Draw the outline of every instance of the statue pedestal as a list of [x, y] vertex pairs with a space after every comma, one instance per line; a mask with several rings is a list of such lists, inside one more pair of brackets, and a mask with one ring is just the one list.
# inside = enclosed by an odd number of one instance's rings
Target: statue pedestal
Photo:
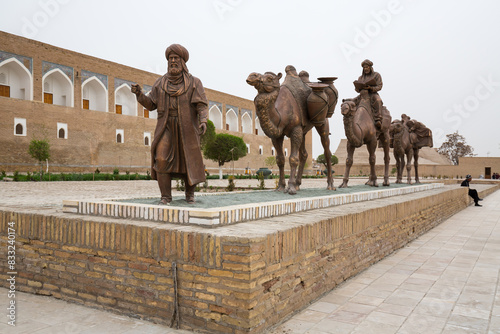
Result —
[[99, 216], [130, 219], [135, 219], [186, 225], [198, 225], [215, 227], [272, 217], [287, 215], [294, 213], [358, 202], [401, 195], [444, 187], [440, 182], [431, 184], [409, 185], [403, 184], [377, 188], [366, 186], [355, 186], [335, 191], [331, 191], [324, 189], [303, 189], [291, 199], [290, 195], [271, 190], [222, 193], [196, 193], [196, 204], [192, 205], [185, 204], [184, 197], [174, 197], [170, 206], [158, 205], [158, 198], [127, 199], [103, 201], [63, 201], [63, 212], [94, 216]]

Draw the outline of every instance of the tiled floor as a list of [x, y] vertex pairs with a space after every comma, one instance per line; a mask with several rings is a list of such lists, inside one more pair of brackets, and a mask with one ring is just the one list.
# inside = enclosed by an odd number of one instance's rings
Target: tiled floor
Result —
[[500, 192], [497, 191], [482, 202], [483, 208], [471, 206], [451, 218], [403, 248], [343, 284], [286, 322], [270, 332], [292, 334], [361, 333], [379, 333], [383, 334], [398, 333], [500, 333], [500, 293], [499, 289], [500, 251]]
[[[325, 296], [268, 333], [275, 334], [376, 333], [386, 334], [395, 333], [500, 333], [500, 293], [499, 289], [500, 251], [500, 190], [484, 199], [482, 208], [471, 206], [450, 218], [437, 227], [358, 275], [345, 282]], [[0, 314], [5, 313], [0, 322], [0, 333], [188, 333], [136, 319], [57, 300], [53, 298], [22, 293], [17, 293], [17, 327], [11, 327], [6, 324], [7, 289], [0, 288]]]

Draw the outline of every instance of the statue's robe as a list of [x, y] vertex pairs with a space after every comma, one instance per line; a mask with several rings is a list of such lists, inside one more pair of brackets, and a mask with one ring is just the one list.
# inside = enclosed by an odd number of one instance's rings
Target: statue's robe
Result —
[[[202, 122], [206, 123], [208, 118], [208, 103], [201, 80], [187, 73], [184, 80], [188, 79], [185, 92], [174, 98], [165, 91], [167, 74], [156, 81], [148, 95], [140, 94], [137, 99], [148, 110], [158, 109], [158, 118], [151, 149], [151, 175], [153, 179], [157, 180], [157, 172], [168, 173], [175, 177], [182, 176], [184, 169], [189, 185], [194, 185], [205, 181], [205, 170], [200, 145], [199, 124]], [[170, 141], [168, 144], [179, 148], [182, 152], [174, 152], [166, 170], [160, 171], [156, 161], [157, 149], [160, 141]], [[169, 114], [173, 111], [172, 107], [177, 109], [177, 120], [173, 121]], [[166, 137], [165, 132], [171, 135], [175, 133], [176, 137]], [[184, 161], [174, 160], [180, 158]]]

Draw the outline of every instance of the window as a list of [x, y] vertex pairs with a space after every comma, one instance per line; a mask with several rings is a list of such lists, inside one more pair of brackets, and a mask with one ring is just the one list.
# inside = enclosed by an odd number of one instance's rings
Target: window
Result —
[[53, 104], [53, 94], [49, 93], [44, 93], [44, 103], [49, 104]]
[[248, 144], [246, 144], [247, 148], [247, 154], [251, 153], [250, 152], [250, 145]]
[[284, 153], [285, 157], [289, 156], [288, 155], [288, 150], [289, 149], [285, 148]]
[[151, 146], [151, 133], [149, 132], [144, 132], [144, 145], [147, 146]]
[[124, 130], [122, 129], [116, 129], [116, 142], [119, 143], [124, 143]]
[[22, 118], [15, 118], [14, 121], [14, 135], [19, 136], [26, 136], [27, 130], [26, 123], [26, 119]]
[[118, 105], [117, 103], [116, 108], [116, 114], [122, 114], [122, 105]]
[[58, 121], [57, 126], [57, 138], [62, 139], [67, 139], [68, 137], [68, 133], [67, 124], [65, 123], [59, 123]]
[[276, 154], [275, 149], [273, 146], [271, 150], [272, 156], [275, 156]]
[[23, 125], [18, 123], [15, 128], [15, 134], [18, 135], [22, 135], [24, 131]]
[[0, 96], [3, 97], [10, 97], [10, 86], [0, 84]]
[[144, 109], [144, 118], [149, 118], [149, 110], [148, 109]]
[[261, 145], [259, 145], [259, 154], [262, 155], [263, 155], [263, 146]]

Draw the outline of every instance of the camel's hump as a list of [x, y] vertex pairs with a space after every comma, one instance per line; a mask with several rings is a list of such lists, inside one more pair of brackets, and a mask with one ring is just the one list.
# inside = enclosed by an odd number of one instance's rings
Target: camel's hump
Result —
[[297, 76], [290, 72], [286, 76], [284, 81], [282, 85], [283, 86], [287, 87], [292, 94], [296, 101], [298, 105], [303, 116], [303, 120], [307, 119], [307, 99], [312, 90], [309, 86], [308, 86]]

